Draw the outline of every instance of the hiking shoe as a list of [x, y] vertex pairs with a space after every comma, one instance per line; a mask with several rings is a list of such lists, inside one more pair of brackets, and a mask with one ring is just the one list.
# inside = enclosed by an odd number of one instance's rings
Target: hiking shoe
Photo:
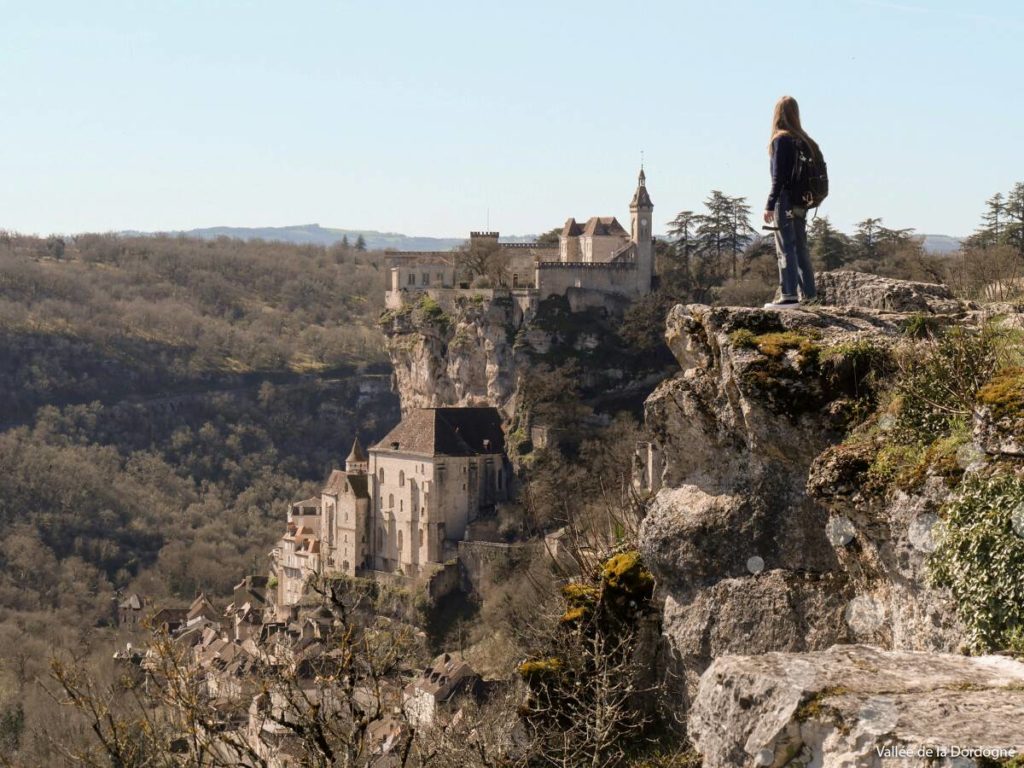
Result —
[[764, 305], [764, 309], [777, 310], [799, 308], [800, 305], [798, 301], [793, 299], [774, 302], [769, 302]]

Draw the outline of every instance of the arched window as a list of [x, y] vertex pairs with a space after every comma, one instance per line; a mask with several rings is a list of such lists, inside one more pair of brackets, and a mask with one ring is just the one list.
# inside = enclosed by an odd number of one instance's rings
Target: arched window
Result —
[[382, 466], [379, 470], [379, 481], [382, 485], [384, 481], [384, 469]]
[[398, 549], [400, 552], [403, 548], [403, 534], [402, 530], [398, 530]]
[[393, 509], [394, 503], [394, 496], [393, 494], [389, 494], [388, 499], [388, 505], [389, 509]]
[[419, 530], [419, 546], [423, 548], [425, 541], [425, 536], [424, 529], [421, 527]]
[[403, 511], [404, 511], [404, 500], [400, 499], [400, 512]]
[[405, 475], [404, 470], [400, 470], [399, 475], [399, 485], [400, 487], [404, 487], [405, 483]]

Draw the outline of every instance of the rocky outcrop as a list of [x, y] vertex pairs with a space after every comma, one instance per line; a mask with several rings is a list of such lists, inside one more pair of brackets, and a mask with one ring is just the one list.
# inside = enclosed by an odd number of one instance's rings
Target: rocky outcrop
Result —
[[[892, 351], [921, 312], [962, 314], [966, 309], [942, 288], [847, 273], [821, 275], [828, 302], [854, 301], [879, 307], [823, 305], [782, 312], [698, 305], [676, 306], [668, 315], [666, 337], [682, 373], [662, 383], [646, 402], [646, 422], [662, 458], [661, 487], [652, 495], [640, 536], [641, 552], [656, 575], [665, 601], [663, 626], [666, 644], [680, 674], [682, 707], [695, 695], [701, 674], [716, 658], [728, 654], [821, 651], [837, 643], [870, 643], [895, 649], [955, 651], [964, 639], [947, 595], [930, 587], [925, 573], [928, 555], [934, 548], [935, 513], [947, 489], [939, 483], [927, 483], [917, 492], [872, 498], [861, 492], [865, 457], [835, 447], [870, 406], [877, 380], [891, 373]], [[880, 292], [876, 301], [858, 297], [871, 289]]]
[[811, 766], [818, 768], [902, 766], [925, 768], [936, 765], [980, 766], [1024, 753], [1024, 664], [1005, 657], [967, 657], [932, 653], [884, 651], [864, 645], [835, 646], [821, 653], [771, 653], [755, 656], [727, 656], [717, 659], [703, 676], [689, 718], [689, 735], [703, 757], [704, 768]]
[[955, 313], [964, 309], [963, 303], [957, 300], [946, 286], [920, 282], [897, 280], [866, 273], [847, 270], [837, 270], [820, 274], [817, 279], [818, 301], [824, 305], [864, 308], [885, 311], [916, 313]]
[[466, 296], [442, 306], [431, 299], [385, 313], [381, 321], [394, 371], [396, 389], [399, 394], [403, 413], [418, 407], [492, 405], [511, 413], [516, 382], [513, 345], [518, 326], [517, 318], [521, 317], [511, 297], [488, 299]]

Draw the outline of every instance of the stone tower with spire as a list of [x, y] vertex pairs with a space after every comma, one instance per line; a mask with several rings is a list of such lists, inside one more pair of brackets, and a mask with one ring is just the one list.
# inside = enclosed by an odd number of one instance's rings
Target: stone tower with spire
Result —
[[638, 177], [638, 185], [630, 204], [631, 222], [631, 239], [636, 244], [637, 284], [638, 294], [643, 295], [650, 292], [654, 265], [653, 240], [653, 203], [647, 190], [645, 172], [642, 165]]
[[368, 456], [362, 445], [357, 435], [354, 440], [351, 450], [345, 462], [346, 472], [352, 474], [366, 474], [368, 469]]

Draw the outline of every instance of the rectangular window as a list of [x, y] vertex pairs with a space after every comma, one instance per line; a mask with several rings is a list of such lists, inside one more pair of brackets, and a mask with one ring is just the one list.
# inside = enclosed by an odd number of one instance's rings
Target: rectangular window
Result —
[[414, 286], [415, 284], [415, 274], [413, 273], [409, 273], [408, 278], [408, 284]]
[[422, 285], [425, 286], [429, 285], [430, 281], [430, 277], [429, 273], [422, 273]]

